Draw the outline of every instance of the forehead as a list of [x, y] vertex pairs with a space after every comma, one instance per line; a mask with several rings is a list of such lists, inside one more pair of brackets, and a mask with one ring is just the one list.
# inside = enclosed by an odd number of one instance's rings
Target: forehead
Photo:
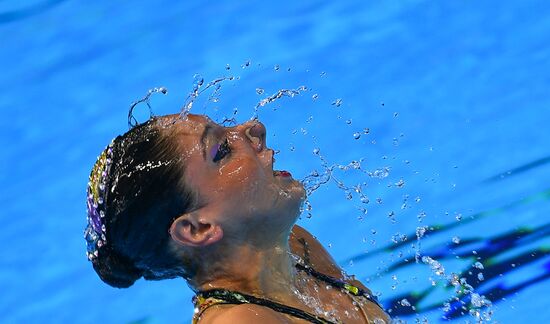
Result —
[[208, 124], [212, 123], [212, 120], [208, 116], [202, 115], [189, 114], [185, 116], [178, 114], [174, 114], [170, 115], [159, 117], [158, 122], [158, 126], [165, 130], [170, 131], [183, 132], [189, 134], [201, 133]]
[[202, 152], [202, 145], [201, 140], [207, 126], [213, 123], [211, 119], [204, 115], [199, 115], [189, 114], [186, 116], [182, 116], [178, 114], [159, 117], [157, 120], [157, 125], [165, 135], [174, 141], [183, 154], [188, 157], [197, 152]]

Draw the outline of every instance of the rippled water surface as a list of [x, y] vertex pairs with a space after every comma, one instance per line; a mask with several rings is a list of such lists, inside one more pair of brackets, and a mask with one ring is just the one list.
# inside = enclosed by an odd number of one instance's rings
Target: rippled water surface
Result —
[[[234, 117], [240, 122], [257, 115], [268, 126], [268, 144], [279, 150], [276, 167], [291, 170], [295, 177], [305, 180], [312, 192], [299, 223], [316, 235], [344, 268], [372, 288], [392, 315], [411, 323], [417, 320], [466, 322], [489, 316], [500, 323], [550, 322], [546, 299], [550, 284], [549, 230], [550, 170], [550, 45], [550, 5], [543, 1], [332, 1], [226, 2], [211, 1], [103, 2], [35, 0], [22, 2], [0, 1], [0, 135], [0, 195], [2, 224], [0, 270], [0, 322], [7, 323], [51, 322], [56, 323], [187, 323], [192, 313], [191, 292], [182, 280], [158, 282], [139, 281], [131, 289], [117, 290], [102, 284], [85, 258], [85, 185], [96, 156], [112, 138], [128, 129], [128, 107], [156, 86], [168, 89], [166, 96], [156, 93], [149, 98], [154, 114], [176, 113], [185, 108], [199, 73], [206, 82], [222, 77], [234, 76], [203, 93], [190, 107], [192, 112], [210, 114], [216, 121]], [[149, 114], [145, 104], [136, 105], [136, 119], [143, 122]]]

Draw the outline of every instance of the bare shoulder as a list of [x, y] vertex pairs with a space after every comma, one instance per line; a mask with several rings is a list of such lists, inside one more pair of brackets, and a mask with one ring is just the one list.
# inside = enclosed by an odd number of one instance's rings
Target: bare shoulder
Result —
[[314, 269], [324, 274], [340, 279], [344, 279], [349, 283], [366, 291], [371, 295], [371, 291], [366, 286], [356, 279], [345, 278], [343, 271], [332, 257], [319, 241], [310, 233], [305, 229], [297, 225], [295, 225], [292, 230], [289, 242], [292, 252], [308, 262]]
[[249, 324], [247, 323], [277, 324], [288, 323], [285, 316], [265, 307], [252, 304], [243, 304], [239, 305], [224, 305], [214, 306], [207, 310], [200, 318], [198, 322], [200, 324], [232, 324], [236, 323]]
[[322, 273], [338, 278], [342, 278], [342, 270], [328, 252], [322, 245], [313, 235], [303, 228], [297, 225], [295, 225], [292, 230], [289, 242], [290, 247], [292, 252], [303, 259], [316, 270]]

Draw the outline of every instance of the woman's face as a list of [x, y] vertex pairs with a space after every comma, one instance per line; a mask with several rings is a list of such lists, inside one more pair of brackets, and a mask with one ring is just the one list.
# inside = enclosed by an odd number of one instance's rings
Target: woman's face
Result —
[[[266, 130], [264, 125], [257, 121], [251, 121], [232, 127], [223, 127], [215, 123], [206, 116], [189, 114], [187, 118], [176, 121], [173, 133], [184, 158], [186, 167], [184, 181], [189, 188], [199, 195], [199, 205], [224, 226], [224, 232], [235, 231], [235, 234], [250, 230], [261, 233], [261, 228], [289, 230], [299, 214], [299, 208], [306, 194], [301, 183], [293, 179], [287, 171], [273, 171], [274, 151], [266, 147]], [[179, 115], [165, 118], [180, 118]]]

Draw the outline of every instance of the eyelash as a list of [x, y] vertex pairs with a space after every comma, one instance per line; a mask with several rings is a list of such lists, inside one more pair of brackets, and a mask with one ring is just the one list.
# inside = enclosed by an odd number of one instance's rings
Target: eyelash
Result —
[[231, 148], [230, 147], [227, 139], [226, 138], [222, 144], [217, 144], [212, 148], [213, 162], [217, 162], [224, 158], [225, 156], [231, 152]]

